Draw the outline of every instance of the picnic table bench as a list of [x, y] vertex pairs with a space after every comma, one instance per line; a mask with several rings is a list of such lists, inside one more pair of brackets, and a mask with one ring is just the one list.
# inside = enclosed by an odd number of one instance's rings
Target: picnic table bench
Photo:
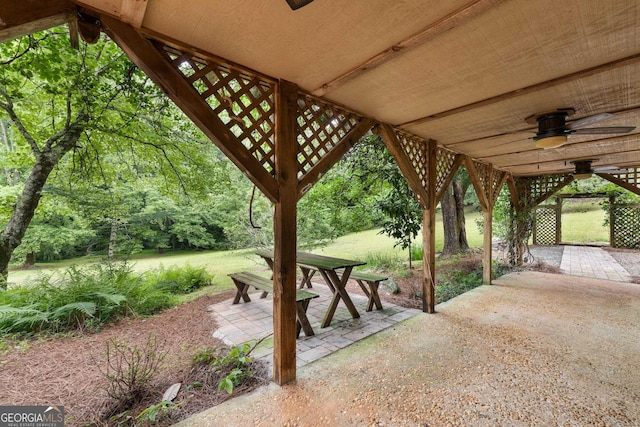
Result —
[[[237, 289], [236, 295], [232, 304], [238, 304], [241, 298], [245, 302], [250, 302], [251, 300], [248, 294], [249, 287], [253, 287], [263, 291], [261, 298], [265, 298], [268, 293], [273, 293], [273, 281], [250, 272], [238, 272], [229, 274]], [[298, 338], [302, 329], [307, 337], [315, 334], [306, 314], [310, 300], [320, 295], [304, 290], [297, 289], [296, 292], [296, 312], [297, 316], [296, 329], [296, 336]]]
[[[303, 282], [300, 287], [311, 286], [310, 280], [314, 272], [318, 270], [331, 291], [333, 295], [328, 308], [321, 325], [322, 328], [329, 326], [340, 300], [342, 300], [353, 318], [359, 318], [360, 316], [345, 287], [353, 267], [366, 264], [361, 261], [336, 258], [304, 252], [298, 251], [296, 255], [297, 259], [297, 264], [303, 274]], [[274, 254], [272, 249], [260, 249], [255, 253], [264, 259], [269, 267], [273, 270], [273, 260]], [[337, 273], [340, 269], [340, 275]]]
[[[366, 310], [367, 312], [372, 311], [374, 304], [377, 310], [381, 310], [382, 306], [378, 291], [380, 283], [388, 279], [388, 276], [378, 275], [356, 271], [352, 271], [348, 279], [354, 279], [368, 298], [368, 306]], [[308, 266], [306, 268], [302, 268], [303, 277], [298, 288], [302, 289], [306, 286], [308, 288], [312, 288], [311, 280], [318, 269]], [[337, 270], [337, 273], [342, 277], [343, 270]]]
[[355, 280], [368, 298], [369, 299], [368, 303], [367, 312], [372, 311], [374, 303], [377, 310], [382, 310], [382, 304], [378, 292], [379, 284], [383, 281], [387, 280], [389, 276], [376, 275], [357, 271], [351, 272], [350, 278]]

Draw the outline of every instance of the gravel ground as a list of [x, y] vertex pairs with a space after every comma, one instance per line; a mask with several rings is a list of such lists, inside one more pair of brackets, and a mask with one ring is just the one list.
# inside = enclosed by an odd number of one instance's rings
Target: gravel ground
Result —
[[631, 276], [640, 277], [640, 250], [630, 250], [620, 249], [606, 248], [607, 252], [619, 263], [628, 271]]
[[422, 314], [298, 370], [298, 379], [295, 384], [279, 387], [272, 384], [218, 406], [183, 422], [182, 426], [220, 425], [269, 426], [636, 426], [640, 416], [640, 314], [640, 289], [637, 285], [535, 272], [521, 272], [503, 276], [491, 286], [483, 286], [437, 306], [437, 315]]

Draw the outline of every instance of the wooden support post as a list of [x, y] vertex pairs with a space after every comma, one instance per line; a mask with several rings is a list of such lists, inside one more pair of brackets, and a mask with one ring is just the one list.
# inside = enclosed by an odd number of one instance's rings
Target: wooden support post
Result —
[[423, 210], [423, 311], [429, 313], [435, 313], [435, 231], [436, 213], [435, 205], [431, 207]]
[[483, 256], [482, 260], [483, 266], [483, 285], [491, 285], [492, 267], [492, 213], [493, 209], [490, 205], [487, 210], [483, 208], [484, 225], [483, 232]]
[[296, 225], [298, 190], [297, 174], [296, 107], [298, 90], [296, 85], [285, 81], [279, 81], [276, 96], [276, 136], [275, 151], [276, 179], [279, 191], [278, 198], [275, 204], [274, 229], [274, 264], [273, 268], [274, 290], [273, 322], [274, 326], [274, 381], [281, 386], [296, 379], [296, 254], [297, 234]]
[[427, 189], [426, 187], [427, 198], [424, 202], [423, 221], [423, 311], [429, 313], [435, 313], [435, 248], [436, 196], [436, 166], [437, 156], [436, 152], [437, 146], [435, 141], [427, 141], [427, 148], [428, 153], [427, 160]]
[[562, 198], [556, 198], [556, 205], [554, 210], [555, 212], [555, 245], [559, 245], [562, 241]]

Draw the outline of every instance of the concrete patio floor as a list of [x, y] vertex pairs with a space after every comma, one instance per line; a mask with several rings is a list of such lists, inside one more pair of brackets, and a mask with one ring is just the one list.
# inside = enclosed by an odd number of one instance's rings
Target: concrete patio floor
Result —
[[438, 306], [435, 315], [420, 314], [298, 369], [297, 381], [282, 388], [272, 384], [261, 388], [250, 394], [233, 399], [182, 422], [181, 426], [438, 426], [442, 425], [463, 426], [637, 426], [640, 417], [640, 285], [581, 277], [522, 271], [501, 277], [491, 286], [482, 286]]
[[[320, 296], [312, 300], [308, 308], [307, 315], [315, 334], [307, 338], [302, 331], [297, 343], [297, 368], [350, 345], [420, 313], [422, 311], [398, 306], [385, 301], [382, 310], [366, 311], [368, 301], [367, 297], [351, 292], [350, 296], [355, 306], [360, 314], [360, 318], [353, 319], [343, 302], [339, 303], [330, 325], [324, 329], [320, 326], [332, 296], [328, 286], [314, 282], [314, 288], [308, 290]], [[273, 305], [272, 294], [263, 299], [260, 298], [261, 290], [250, 294], [251, 302], [232, 305], [230, 300], [213, 305], [209, 308], [219, 328], [212, 334], [230, 346], [236, 346], [246, 342], [256, 341], [273, 333]], [[273, 339], [265, 341], [252, 353], [254, 357], [264, 360], [268, 365], [272, 365], [273, 353]]]

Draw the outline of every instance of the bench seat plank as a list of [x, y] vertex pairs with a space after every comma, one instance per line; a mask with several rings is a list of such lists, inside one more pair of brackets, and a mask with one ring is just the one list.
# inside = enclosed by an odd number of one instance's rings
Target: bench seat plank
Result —
[[[263, 291], [261, 298], [265, 298], [267, 293], [273, 293], [273, 284], [272, 280], [255, 274], [250, 272], [238, 272], [229, 275], [237, 288], [237, 292], [232, 304], [239, 304], [241, 297], [245, 303], [252, 301], [247, 293], [251, 286]], [[302, 329], [306, 336], [313, 336], [314, 332], [307, 317], [306, 312], [311, 299], [319, 297], [320, 295], [304, 290], [297, 289], [296, 292], [296, 302], [297, 322], [296, 327], [297, 331], [296, 335], [298, 338]]]
[[367, 312], [372, 311], [374, 303], [377, 310], [381, 310], [382, 306], [378, 291], [380, 282], [388, 279], [388, 276], [377, 275], [373, 274], [356, 271], [351, 273], [350, 278], [355, 280], [368, 298], [369, 299], [368, 303]]

